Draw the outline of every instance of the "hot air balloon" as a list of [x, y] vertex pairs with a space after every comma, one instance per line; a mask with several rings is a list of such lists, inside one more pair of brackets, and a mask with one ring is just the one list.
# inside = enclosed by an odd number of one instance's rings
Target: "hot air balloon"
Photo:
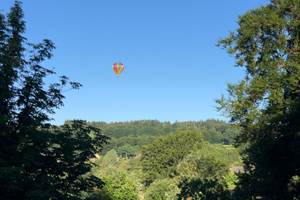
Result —
[[122, 72], [124, 69], [124, 64], [119, 62], [120, 63], [114, 63], [113, 66], [113, 70], [118, 77]]

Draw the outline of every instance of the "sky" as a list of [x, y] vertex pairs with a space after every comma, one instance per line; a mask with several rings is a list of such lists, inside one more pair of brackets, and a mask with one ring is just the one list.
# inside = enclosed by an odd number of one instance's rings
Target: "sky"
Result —
[[[226, 93], [226, 83], [235, 83], [243, 78], [243, 70], [234, 66], [234, 58], [216, 45], [219, 40], [238, 27], [237, 23], [238, 17], [249, 10], [265, 4], [267, 0], [186, 0], [87, 0], [83, 1], [77, 0], [24, 0], [23, 5], [27, 27], [26, 36], [31, 42], [38, 42], [45, 38], [50, 39], [56, 44], [53, 58], [45, 64], [55, 68], [56, 72], [67, 76], [73, 80], [84, 84], [80, 90], [64, 92], [65, 97], [64, 106], [53, 115], [53, 124], [62, 124], [65, 120], [76, 119], [82, 119], [90, 121], [104, 121], [108, 122], [150, 119], [173, 122], [178, 121], [214, 119], [224, 119], [216, 109], [215, 100]], [[122, 62], [126, 66], [124, 71], [119, 78], [112, 71], [113, 62]], [[0, 12], [7, 13], [14, 0], [0, 0]]]

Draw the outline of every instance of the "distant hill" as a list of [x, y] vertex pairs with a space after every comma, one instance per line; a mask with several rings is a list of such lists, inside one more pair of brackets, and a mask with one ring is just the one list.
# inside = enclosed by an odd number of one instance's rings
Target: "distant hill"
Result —
[[232, 144], [234, 139], [233, 138], [238, 134], [238, 130], [227, 123], [223, 121], [210, 119], [205, 121], [192, 121], [169, 123], [171, 122], [161, 122], [157, 120], [145, 120], [122, 122], [115, 122], [111, 123], [101, 122], [89, 122], [89, 124], [102, 130], [102, 133], [110, 137], [111, 137], [110, 143], [106, 145], [103, 151], [106, 152], [112, 149], [115, 149], [119, 155], [128, 156], [134, 156], [140, 149], [140, 147], [151, 142], [158, 137], [174, 133], [180, 130], [194, 129], [199, 131], [203, 134], [203, 138], [207, 141], [211, 143], [228, 144]]

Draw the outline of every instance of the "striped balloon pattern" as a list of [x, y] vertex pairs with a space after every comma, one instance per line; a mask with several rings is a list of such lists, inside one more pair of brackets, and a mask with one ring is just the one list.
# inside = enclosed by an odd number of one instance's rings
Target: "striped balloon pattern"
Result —
[[113, 65], [113, 69], [114, 73], [118, 76], [121, 74], [124, 69], [124, 64], [120, 63], [114, 63]]

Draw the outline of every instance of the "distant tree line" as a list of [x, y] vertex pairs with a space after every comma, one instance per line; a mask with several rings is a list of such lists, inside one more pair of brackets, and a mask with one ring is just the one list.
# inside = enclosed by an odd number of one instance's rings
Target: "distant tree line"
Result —
[[197, 130], [201, 132], [203, 136], [203, 139], [211, 143], [225, 144], [228, 145], [233, 144], [235, 136], [239, 133], [239, 129], [223, 121], [210, 119], [212, 120], [200, 121], [178, 122], [173, 123], [167, 122], [162, 122], [155, 120], [146, 120], [123, 122], [108, 123], [102, 122], [89, 122], [89, 125], [101, 129], [103, 134], [107, 135], [111, 138], [110, 143], [104, 146], [103, 153], [104, 153], [112, 149], [115, 149], [119, 155], [126, 156], [134, 156], [140, 151], [142, 146], [150, 143], [155, 139], [161, 136], [168, 135], [176, 132], [182, 130]]

